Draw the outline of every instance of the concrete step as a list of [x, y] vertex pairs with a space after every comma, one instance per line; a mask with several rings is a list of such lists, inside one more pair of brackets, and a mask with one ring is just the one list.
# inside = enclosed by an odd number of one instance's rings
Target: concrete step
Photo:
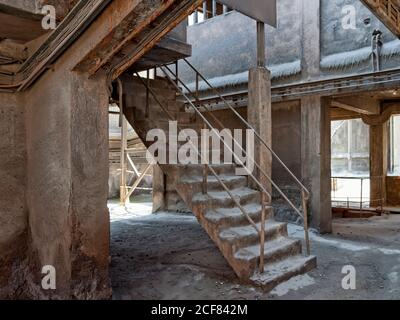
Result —
[[[239, 208], [227, 208], [211, 209], [207, 211], [205, 215], [205, 219], [209, 222], [217, 226], [220, 230], [225, 229], [232, 227], [246, 226], [249, 225], [249, 221]], [[247, 212], [250, 217], [255, 223], [259, 223], [261, 219], [261, 205], [257, 203], [255, 204], [251, 204], [244, 206], [245, 211]], [[270, 207], [266, 207], [267, 215], [271, 213], [273, 209]]]
[[[210, 191], [206, 194], [198, 193], [194, 195], [192, 203], [195, 204], [206, 203], [212, 208], [233, 208], [237, 206], [234, 201], [229, 194], [225, 191]], [[231, 190], [230, 192], [235, 199], [242, 205], [253, 203], [260, 203], [261, 195], [259, 191], [245, 187], [246, 188], [242, 188]]]
[[[218, 175], [219, 178], [230, 190], [245, 187], [248, 185], [247, 178], [243, 176], [225, 175]], [[197, 185], [200, 191], [203, 184], [203, 176], [183, 176], [179, 183], [186, 184]], [[223, 191], [224, 189], [215, 176], [208, 175], [207, 178], [207, 191]]]
[[315, 268], [316, 268], [316, 257], [314, 256], [305, 257], [301, 255], [295, 255], [297, 256], [290, 257], [282, 261], [277, 262], [270, 264], [266, 264], [264, 269], [264, 273], [259, 273], [257, 270], [254, 274], [250, 279], [250, 282], [254, 284], [263, 288], [264, 290], [269, 291], [281, 283], [286, 281], [295, 276], [303, 274]]
[[[219, 238], [223, 241], [227, 242], [237, 250], [251, 246], [259, 244], [260, 238], [258, 233], [251, 224], [245, 226], [228, 228], [223, 230], [219, 233]], [[275, 239], [279, 237], [283, 237], [287, 236], [287, 223], [277, 222], [273, 220], [267, 220], [265, 223], [265, 237], [266, 241], [270, 241]], [[257, 227], [260, 228], [261, 224], [257, 222]]]
[[[279, 237], [273, 240], [265, 242], [264, 251], [264, 261], [269, 264], [283, 260], [291, 256], [301, 255], [301, 241], [297, 239], [291, 239], [287, 237]], [[258, 266], [260, 257], [260, 244], [255, 245], [243, 248], [237, 251], [234, 256], [239, 260], [245, 261], [251, 264], [254, 269]]]
[[[287, 227], [286, 223], [277, 222], [271, 219], [273, 207], [267, 207], [267, 220], [265, 226], [265, 272], [260, 274], [258, 270], [260, 247], [260, 239], [258, 231], [254, 229], [248, 220], [209, 169], [206, 194], [202, 194], [203, 173], [204, 165], [161, 165], [162, 170], [167, 174], [170, 183], [169, 188], [175, 188], [179, 196], [183, 199], [199, 220], [203, 227], [219, 248], [239, 278], [269, 290], [278, 284], [289, 279], [294, 276], [308, 271], [316, 266], [316, 257], [301, 257], [301, 241], [288, 238]], [[233, 164], [210, 165], [216, 173], [243, 207], [252, 220], [260, 227], [261, 215], [261, 192], [248, 187], [248, 177], [236, 175], [237, 165]], [[184, 112], [185, 106], [169, 83], [163, 80], [156, 80], [154, 87], [158, 95], [176, 119], [180, 122], [179, 129], [193, 129], [199, 132], [203, 128], [203, 124], [192, 118], [192, 113]], [[163, 129], [168, 136], [169, 130], [169, 117], [155, 108], [147, 119], [135, 119], [133, 126], [141, 138], [145, 137], [149, 129], [156, 128]], [[137, 113], [143, 118], [143, 109]], [[187, 142], [178, 142], [179, 148]], [[143, 100], [143, 95], [138, 98]]]
[[[201, 176], [203, 175], [203, 171], [204, 165], [190, 165], [192, 164], [184, 166], [180, 166], [181, 175], [184, 176]], [[221, 164], [215, 165], [211, 164], [210, 167], [215, 171], [217, 175], [229, 175], [236, 176], [235, 171], [236, 165], [232, 164]], [[209, 175], [213, 175], [213, 173], [209, 171]]]

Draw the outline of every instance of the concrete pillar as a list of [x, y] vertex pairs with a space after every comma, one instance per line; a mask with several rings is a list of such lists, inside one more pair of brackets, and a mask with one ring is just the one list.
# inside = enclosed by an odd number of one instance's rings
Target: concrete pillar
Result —
[[[110, 223], [107, 205], [108, 187], [108, 164], [109, 160], [108, 143], [108, 98], [106, 76], [89, 80], [87, 76], [68, 72], [62, 66], [44, 74], [38, 82], [25, 94], [27, 110], [26, 114], [27, 134], [27, 166], [28, 182], [27, 199], [29, 214], [29, 252], [31, 288], [27, 289], [34, 298], [55, 299], [102, 299], [109, 298], [111, 293], [108, 270], [109, 258], [109, 235]], [[56, 290], [43, 290], [41, 283], [43, 277], [42, 268], [48, 264], [56, 269]]]
[[317, 229], [322, 233], [329, 233], [332, 231], [331, 192], [331, 146], [330, 105], [329, 100], [318, 96], [309, 96], [301, 99], [301, 115], [302, 131], [301, 135], [302, 143], [302, 177], [305, 184], [311, 193], [311, 197], [309, 201], [309, 210], [311, 218], [311, 226]]
[[[249, 73], [248, 108], [248, 121], [266, 142], [268, 145], [272, 146], [272, 123], [271, 100], [271, 76], [270, 71], [265, 68], [260, 67], [251, 69]], [[260, 164], [261, 167], [271, 178], [272, 174], [272, 157], [270, 152], [265, 147], [260, 144], [259, 140], [255, 137], [255, 144], [254, 157], [256, 162]], [[255, 169], [254, 174], [261, 182], [267, 191], [271, 192], [271, 185], [266, 178]], [[254, 182], [250, 181], [250, 186], [259, 189]]]
[[302, 0], [302, 72], [303, 80], [314, 78], [320, 76], [320, 59], [321, 55], [320, 48], [320, 37], [321, 32], [320, 27], [320, 0]]
[[387, 122], [377, 125], [370, 125], [370, 176], [371, 180], [370, 185], [370, 192], [371, 206], [376, 207], [386, 204], [386, 179], [388, 167], [388, 137], [389, 123]]
[[153, 168], [153, 210], [152, 208], [153, 213], [161, 210], [165, 210], [166, 204], [165, 198], [166, 188], [166, 177], [159, 165], [154, 165]]

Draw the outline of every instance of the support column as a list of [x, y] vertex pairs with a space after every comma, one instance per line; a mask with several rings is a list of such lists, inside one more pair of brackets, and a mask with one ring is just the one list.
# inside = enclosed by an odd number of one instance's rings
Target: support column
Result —
[[[265, 24], [262, 22], [257, 22], [257, 67], [250, 70], [249, 75], [248, 104], [248, 122], [252, 125], [255, 130], [268, 145], [272, 147], [272, 116], [271, 93], [271, 73], [266, 67], [266, 51]], [[254, 159], [268, 176], [272, 178], [272, 155], [262, 144], [259, 139], [255, 138], [254, 153]], [[254, 174], [271, 196], [272, 194], [272, 188], [271, 184], [265, 176], [255, 168]], [[254, 181], [250, 180], [250, 187], [260, 189]]]
[[320, 0], [302, 0], [302, 39], [302, 74], [304, 80], [314, 78], [320, 76], [320, 59], [321, 55], [320, 44], [320, 37], [321, 32], [320, 27]]
[[161, 210], [165, 210], [166, 204], [165, 198], [166, 188], [166, 178], [164, 173], [160, 167], [159, 165], [154, 165], [153, 168], [153, 210], [152, 208], [153, 213]]
[[388, 130], [389, 124], [387, 122], [377, 125], [370, 125], [370, 176], [371, 180], [370, 185], [370, 189], [371, 207], [378, 207], [386, 204], [386, 180], [388, 165]]
[[[108, 299], [111, 293], [108, 269], [109, 259], [109, 213], [107, 208], [109, 165], [108, 134], [108, 111], [109, 103], [106, 78], [101, 76], [89, 80], [87, 75], [68, 72], [66, 66], [62, 65], [43, 75], [33, 88], [26, 92], [27, 158], [28, 189], [26, 194], [29, 214], [29, 230], [28, 253], [30, 264], [30, 288], [31, 298], [54, 299]], [[42, 266], [54, 266], [56, 273], [56, 290], [45, 290], [40, 286], [43, 277]]]
[[[127, 147], [127, 121], [125, 117], [121, 111], [121, 130], [120, 153], [120, 168], [121, 172], [120, 179], [120, 203], [122, 206], [125, 205], [127, 198], [126, 200], [127, 190], [127, 165], [126, 161], [127, 161], [126, 151]], [[120, 108], [124, 108], [121, 105]], [[122, 103], [122, 101], [119, 102]]]
[[[248, 115], [248, 121], [261, 136], [265, 140], [268, 145], [272, 146], [272, 123], [271, 100], [271, 78], [270, 71], [263, 67], [259, 67], [250, 70], [249, 74]], [[261, 168], [271, 177], [272, 171], [272, 157], [270, 152], [268, 152], [266, 148], [262, 146], [257, 138], [255, 138], [255, 144], [254, 157], [256, 162], [260, 164]], [[255, 176], [260, 180], [267, 191], [271, 192], [271, 185], [266, 178], [255, 169]], [[258, 189], [254, 182], [250, 182], [251, 186]]]
[[309, 201], [309, 210], [311, 217], [311, 226], [317, 229], [322, 233], [330, 233], [332, 229], [331, 192], [331, 164], [330, 103], [328, 99], [317, 96], [309, 96], [301, 99], [301, 115], [302, 131], [301, 135], [302, 143], [302, 177], [305, 184], [311, 193], [311, 197]]

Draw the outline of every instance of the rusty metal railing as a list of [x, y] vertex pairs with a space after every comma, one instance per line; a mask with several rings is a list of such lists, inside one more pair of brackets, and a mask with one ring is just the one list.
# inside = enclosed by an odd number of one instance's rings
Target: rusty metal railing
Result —
[[[177, 86], [175, 87], [187, 101], [190, 106], [195, 109], [196, 114], [201, 114], [201, 112], [195, 104], [196, 104], [201, 106], [213, 119], [216, 122], [223, 126], [220, 121], [213, 116], [208, 107], [199, 100], [199, 80], [201, 79], [228, 108], [247, 128], [253, 131], [255, 136], [264, 147], [270, 152], [272, 156], [285, 170], [292, 178], [296, 184], [300, 187], [302, 208], [303, 213], [299, 210], [265, 171], [260, 166], [256, 161], [255, 164], [260, 173], [266, 178], [280, 195], [289, 205], [303, 220], [307, 253], [307, 255], [310, 255], [310, 248], [308, 218], [308, 204], [310, 193], [308, 190], [285, 164], [280, 158], [260, 135], [235, 109], [231, 104], [224, 99], [224, 98], [210, 83], [190, 62], [185, 59], [182, 60], [196, 73], [196, 92], [194, 93], [190, 89], [179, 77], [178, 75], [173, 73], [171, 69], [164, 65], [171, 74], [175, 76], [175, 83], [178, 82], [183, 86], [187, 93], [194, 97], [195, 103], [193, 103], [193, 99], [190, 99], [186, 93]], [[171, 78], [163, 71], [169, 79]], [[268, 193], [269, 197], [272, 196]]]

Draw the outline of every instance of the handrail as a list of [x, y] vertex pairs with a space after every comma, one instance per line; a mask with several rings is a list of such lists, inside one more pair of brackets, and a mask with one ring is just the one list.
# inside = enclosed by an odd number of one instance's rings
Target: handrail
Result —
[[[297, 207], [293, 203], [283, 192], [279, 187], [265, 171], [261, 167], [253, 158], [250, 158], [254, 163], [256, 167], [278, 192], [287, 202], [301, 218], [304, 218], [303, 215]], [[175, 83], [165, 72], [162, 67], [160, 68], [169, 79], [176, 87], [177, 89], [188, 102], [195, 111], [202, 119], [211, 129], [216, 130], [212, 126], [193, 103], [190, 99]], [[260, 188], [271, 198], [271, 195], [254, 176], [255, 175], [250, 175]], [[236, 145], [240, 147], [242, 152], [244, 152], [247, 156], [247, 153], [237, 141], [234, 138], [233, 140], [236, 144]], [[178, 80], [185, 88], [191, 92], [186, 85], [182, 80], [178, 78]], [[233, 151], [229, 149], [229, 146], [226, 145], [226, 143], [220, 136], [220, 140], [228, 147], [228, 150], [235, 155]], [[173, 74], [171, 70], [166, 66], [165, 66], [171, 74]]]
[[[308, 229], [308, 201], [311, 193], [308, 190], [290, 170], [272, 149], [261, 137], [255, 129], [238, 113], [200, 73], [185, 59], [184, 59], [189, 66], [197, 73], [196, 78], [196, 87], [198, 87], [198, 76], [200, 76], [216, 93], [221, 99], [248, 128], [251, 129], [261, 142], [282, 165], [285, 169], [293, 178], [300, 187], [301, 191], [303, 214], [300, 211], [276, 184], [269, 175], [265, 173], [256, 161], [254, 161], [255, 165], [263, 175], [294, 210], [303, 220], [304, 226], [305, 238], [307, 249], [307, 254], [310, 255], [310, 247]], [[188, 87], [179, 77], [177, 74], [174, 82], [162, 67], [165, 67], [173, 76], [174, 74], [169, 67], [165, 65], [160, 67], [160, 68], [168, 79], [188, 102], [189, 104], [208, 126], [214, 130], [207, 120], [193, 103], [191, 99], [179, 88], [178, 84], [181, 83], [189, 93], [189, 94], [193, 96], [196, 101], [199, 101], [197, 94], [195, 96], [193, 93]], [[271, 196], [257, 179], [253, 179], [267, 195]], [[204, 105], [202, 106], [209, 112], [208, 108]], [[222, 139], [223, 143], [226, 145], [224, 140]], [[240, 145], [238, 146], [244, 151]], [[235, 143], [237, 143], [234, 138]]]
[[[244, 164], [231, 148], [227, 144], [220, 136], [217, 131], [216, 133], [219, 139], [220, 139], [228, 150], [228, 151], [232, 153], [235, 158], [240, 161], [242, 166], [245, 168], [249, 175], [263, 192], [271, 199], [271, 195], [260, 182]], [[160, 68], [169, 80], [173, 83], [176, 88], [185, 98], [189, 103], [196, 113], [201, 117], [203, 122], [210, 128], [215, 131], [215, 129], [210, 123], [202, 114], [195, 105], [191, 102], [189, 97], [184, 93], [182, 91], [178, 86], [161, 67]], [[281, 194], [288, 202], [297, 213], [302, 217], [301, 212], [296, 207], [286, 196], [269, 176], [265, 172], [257, 162], [251, 156], [250, 158], [254, 163], [257, 169], [261, 171], [268, 180]], [[237, 146], [241, 149], [241, 151], [247, 155], [247, 153], [239, 143], [233, 137], [233, 140]], [[167, 70], [173, 74], [171, 70], [166, 66]], [[185, 85], [180, 79], [177, 80]]]
[[[303, 211], [304, 214], [302, 215], [298, 208], [292, 202], [275, 183], [269, 175], [265, 173], [262, 169], [254, 159], [250, 159], [256, 164], [256, 166], [272, 185], [295, 211], [299, 216], [303, 218], [304, 225], [305, 239], [307, 251], [307, 255], [310, 255], [310, 246], [308, 228], [308, 222], [307, 205], [308, 197], [304, 189], [301, 190]], [[189, 104], [194, 110], [201, 118], [206, 125], [210, 127], [214, 132], [215, 130], [212, 126], [198, 109], [184, 92], [178, 87], [180, 82], [186, 89], [190, 91], [185, 84], [179, 77], [177, 73], [175, 81], [174, 82], [164, 69], [164, 66], [173, 76], [173, 72], [166, 65], [159, 67], [171, 83], [181, 94], [188, 102]], [[270, 194], [264, 187], [258, 179], [244, 166], [248, 172], [251, 177], [256, 183], [262, 191], [262, 202], [264, 194], [266, 194], [271, 198]], [[260, 271], [264, 270], [264, 251], [263, 253], [264, 246], [260, 241], [260, 247], [262, 251], [260, 254]], [[223, 143], [228, 149], [235, 157], [235, 154], [226, 143], [224, 139], [218, 134], [217, 135]], [[265, 234], [264, 228], [262, 228], [260, 234], [260, 239], [264, 240]], [[237, 142], [235, 139], [232, 140], [241, 148], [242, 152], [248, 153]], [[265, 219], [264, 214], [264, 210], [262, 210], [262, 222]]]
[[[252, 226], [259, 235], [261, 232], [254, 221], [249, 215], [244, 208], [238, 201], [226, 185], [220, 178], [212, 166], [208, 165], [208, 161], [203, 161], [211, 172], [215, 177], [219, 183], [224, 189], [228, 194], [235, 204], [241, 211]], [[171, 121], [176, 121], [169, 112], [167, 108], [161, 103], [153, 89], [148, 86], [143, 80], [137, 72], [135, 74], [140, 81], [150, 92], [153, 97], [157, 103], [161, 108], [167, 115]], [[197, 154], [201, 156], [202, 160], [205, 158], [190, 139], [189, 141], [193, 146]], [[178, 123], [178, 128], [181, 129], [179, 125]]]
[[308, 190], [285, 164], [280, 158], [267, 143], [260, 135], [232, 106], [210, 83], [188, 60], [185, 58], [182, 60], [185, 61], [190, 68], [203, 80], [226, 105], [249, 129], [253, 130], [256, 136], [266, 148], [270, 151], [274, 158], [278, 161], [294, 180], [301, 188], [301, 189], [305, 191], [308, 197], [310, 196], [310, 192]]

